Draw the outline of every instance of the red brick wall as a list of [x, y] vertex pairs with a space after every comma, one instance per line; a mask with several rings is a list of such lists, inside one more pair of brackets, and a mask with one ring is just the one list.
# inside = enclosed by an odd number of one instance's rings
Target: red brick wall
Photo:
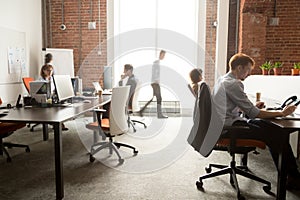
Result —
[[[257, 74], [262, 74], [259, 66], [267, 60], [283, 62], [283, 74], [288, 75], [290, 74], [290, 69], [294, 62], [300, 62], [300, 27], [299, 23], [300, 17], [300, 0], [293, 0], [277, 1], [275, 9], [275, 0], [241, 0], [241, 11], [240, 38], [239, 51], [246, 53], [254, 57], [256, 61], [256, 66], [252, 73]], [[272, 26], [268, 23], [270, 18], [275, 16], [275, 11], [276, 9], [276, 15], [279, 19], [279, 26]]]
[[[71, 0], [64, 0], [64, 22], [67, 28], [63, 31], [59, 28], [62, 22], [62, 0], [54, 0], [50, 1], [46, 1], [46, 5], [47, 36], [44, 42], [44, 47], [55, 48], [69, 48], [74, 50], [74, 54], [75, 74], [80, 76], [84, 81], [84, 87], [93, 87], [89, 84], [94, 81], [99, 81], [102, 85], [103, 77], [103, 66], [107, 65], [106, 57], [107, 53], [105, 42], [107, 39], [107, 34], [106, 0], [81, 0], [80, 2]], [[256, 66], [252, 73], [257, 74], [261, 73], [259, 66], [267, 60], [280, 61], [284, 63], [284, 74], [290, 74], [291, 65], [295, 62], [300, 62], [300, 26], [298, 22], [300, 21], [300, 0], [293, 0], [277, 1], [276, 10], [276, 15], [279, 19], [279, 26], [270, 26], [268, 23], [269, 18], [274, 16], [274, 0], [241, 0], [240, 4], [241, 8], [240, 16], [239, 45], [239, 51], [246, 53], [255, 58], [256, 62]], [[216, 29], [212, 26], [212, 22], [217, 19], [216, 13], [217, 5], [217, 0], [207, 1], [207, 34], [206, 49], [207, 56], [205, 70], [205, 77], [209, 84], [213, 85], [215, 71], [212, 62], [215, 63], [215, 47]], [[230, 17], [228, 47], [228, 58], [230, 58], [234, 50], [234, 40], [235, 24], [234, 19], [235, 13], [233, 12]], [[96, 21], [97, 30], [88, 30], [88, 21]], [[230, 0], [230, 6], [232, 10], [236, 9], [236, 4], [237, 0]], [[101, 55], [98, 54], [98, 43], [101, 43]], [[99, 28], [99, 17], [98, 2], [100, 2], [100, 29]], [[92, 3], [92, 14], [91, 11], [91, 1]]]
[[207, 1], [206, 7], [207, 11], [206, 32], [206, 45], [205, 50], [206, 48], [205, 73], [205, 77], [204, 77], [206, 81], [211, 88], [214, 86], [215, 70], [215, 65], [216, 45], [216, 27], [213, 26], [213, 22], [217, 20], [217, 0], [209, 0], [211, 1]]
[[[44, 42], [45, 48], [65, 48], [74, 50], [74, 61], [75, 75], [80, 76], [83, 80], [83, 87], [92, 87], [91, 83], [94, 81], [99, 81], [102, 85], [103, 81], [102, 75], [103, 71], [103, 66], [107, 65], [106, 56], [106, 45], [104, 44], [107, 38], [106, 0], [81, 0], [80, 2], [72, 0], [54, 0], [50, 1], [47, 1], [46, 17], [47, 21], [47, 42]], [[92, 30], [88, 30], [88, 22], [95, 21], [96, 23], [96, 29]], [[62, 23], [64, 17], [64, 23], [66, 26], [66, 30], [61, 30], [60, 27]], [[101, 55], [99, 51], [99, 42], [101, 45]], [[99, 15], [99, 1], [100, 3], [100, 18]]]

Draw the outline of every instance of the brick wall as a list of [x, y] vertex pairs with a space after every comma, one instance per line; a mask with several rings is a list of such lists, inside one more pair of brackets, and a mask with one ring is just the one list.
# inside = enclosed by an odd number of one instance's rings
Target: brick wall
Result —
[[[300, 17], [300, 0], [293, 0], [277, 1], [275, 6], [275, 0], [241, 0], [241, 11], [240, 38], [239, 51], [246, 53], [254, 57], [256, 61], [256, 66], [252, 73], [257, 74], [261, 74], [260, 65], [267, 60], [283, 62], [283, 74], [287, 75], [291, 74], [290, 70], [294, 62], [300, 62], [300, 27], [299, 23]], [[273, 17], [279, 17], [279, 24], [276, 26], [270, 24], [269, 21]]]
[[[78, 1], [70, 0], [46, 0], [46, 5], [45, 17], [47, 22], [44, 27], [48, 36], [44, 36], [44, 47], [53, 48], [67, 48], [74, 49], [74, 54], [75, 74], [83, 78], [83, 87], [92, 87], [90, 84], [94, 81], [98, 81], [103, 85], [103, 66], [107, 65], [106, 57], [107, 53], [106, 43], [107, 35], [106, 0], [82, 0]], [[274, 4], [275, 0], [240, 0], [241, 11], [240, 15], [239, 40], [238, 51], [246, 53], [255, 58], [256, 62], [256, 66], [253, 71], [254, 75], [262, 73], [259, 67], [265, 60], [280, 61], [284, 63], [284, 74], [290, 74], [290, 68], [294, 62], [300, 62], [300, 26], [298, 22], [300, 21], [300, 0], [293, 0], [277, 1], [276, 10], [276, 15], [279, 19], [279, 26], [273, 26], [269, 25], [268, 20], [275, 15], [274, 11], [275, 6]], [[215, 71], [213, 65], [215, 61], [215, 47], [216, 29], [212, 26], [212, 22], [216, 19], [217, 0], [207, 1], [207, 33], [206, 50], [207, 56], [205, 70], [205, 77], [209, 85], [213, 85]], [[228, 58], [230, 58], [235, 51], [235, 20], [237, 0], [231, 0], [230, 5], [228, 49]], [[96, 30], [88, 30], [88, 21], [96, 21]], [[59, 29], [63, 19], [67, 28], [63, 31]], [[99, 52], [99, 42], [101, 45], [101, 55]], [[98, 6], [100, 1], [100, 19]], [[64, 6], [64, 12], [61, 11]]]
[[206, 30], [206, 45], [205, 50], [206, 48], [205, 65], [205, 77], [204, 77], [206, 81], [211, 88], [214, 86], [215, 70], [215, 65], [216, 45], [216, 27], [213, 26], [213, 22], [217, 20], [217, 0], [209, 0], [211, 1], [207, 1], [206, 6], [207, 11]]
[[[50, 0], [52, 1], [47, 1], [45, 14], [47, 23], [43, 25], [45, 29], [47, 29], [46, 43], [44, 40], [44, 48], [65, 48], [74, 50], [74, 67], [75, 75], [80, 76], [83, 80], [83, 87], [92, 87], [91, 83], [94, 81], [99, 81], [102, 85], [103, 81], [103, 66], [107, 66], [106, 53], [106, 46], [105, 42], [107, 38], [106, 0], [83, 0], [79, 1], [69, 0]], [[96, 29], [92, 30], [88, 30], [88, 22], [92, 21], [96, 21]], [[60, 26], [63, 22], [66, 26], [66, 30], [61, 30]], [[100, 43], [102, 47], [98, 47]], [[98, 11], [100, 6], [100, 12]]]

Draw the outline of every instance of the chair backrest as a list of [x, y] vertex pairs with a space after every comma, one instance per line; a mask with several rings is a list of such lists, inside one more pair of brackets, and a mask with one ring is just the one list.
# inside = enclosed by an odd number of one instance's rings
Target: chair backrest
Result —
[[194, 123], [189, 135], [188, 139], [188, 143], [197, 151], [206, 158], [210, 154], [218, 140], [222, 132], [224, 124], [223, 120], [221, 118], [217, 112], [213, 101], [211, 97], [210, 87], [204, 82], [200, 82], [194, 108]]
[[5, 136], [11, 135], [9, 134], [17, 130], [26, 126], [26, 123], [12, 123], [0, 122], [0, 138], [7, 137]]
[[29, 83], [35, 80], [31, 77], [23, 77], [22, 80], [25, 87], [28, 93], [30, 93], [30, 84]]
[[112, 94], [110, 110], [109, 116], [110, 132], [111, 135], [117, 135], [122, 134], [127, 132], [129, 128], [127, 122], [128, 118], [127, 111], [127, 105], [130, 88], [130, 86], [123, 86], [119, 87], [114, 87], [112, 90]]
[[133, 95], [132, 104], [132, 111], [134, 112], [138, 112], [140, 109], [138, 101], [139, 94], [141, 87], [141, 83], [137, 78], [136, 81], [137, 82], [135, 90]]

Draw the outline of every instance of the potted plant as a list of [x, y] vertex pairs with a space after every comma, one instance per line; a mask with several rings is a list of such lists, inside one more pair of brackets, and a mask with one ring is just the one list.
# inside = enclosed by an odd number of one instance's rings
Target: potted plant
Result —
[[292, 70], [291, 68], [291, 72], [293, 76], [295, 76], [299, 75], [300, 67], [300, 62], [296, 63], [294, 63], [293, 68]]
[[274, 63], [272, 67], [273, 69], [274, 75], [281, 75], [283, 63], [277, 61], [277, 62]]
[[262, 70], [262, 74], [264, 75], [268, 75], [269, 71], [272, 67], [272, 65], [270, 61], [267, 61], [260, 66], [260, 67]]

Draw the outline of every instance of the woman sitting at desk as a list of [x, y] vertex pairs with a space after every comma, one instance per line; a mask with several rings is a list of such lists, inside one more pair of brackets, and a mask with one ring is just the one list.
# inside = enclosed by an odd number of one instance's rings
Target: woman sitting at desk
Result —
[[50, 65], [47, 64], [43, 65], [41, 69], [40, 74], [41, 77], [38, 79], [41, 81], [50, 82], [51, 86], [50, 84], [51, 89], [51, 93], [54, 93], [55, 91], [55, 86], [53, 80], [52, 73], [53, 75], [53, 66], [51, 65]]
[[[50, 82], [50, 86], [51, 92], [53, 95], [55, 92], [55, 87], [52, 75], [53, 73], [53, 66], [51, 65], [46, 64], [44, 65], [43, 65], [40, 72], [40, 76], [41, 76], [39, 80], [41, 81]], [[68, 129], [69, 128], [65, 127], [64, 123], [62, 123], [62, 129], [63, 131], [67, 131]]]

